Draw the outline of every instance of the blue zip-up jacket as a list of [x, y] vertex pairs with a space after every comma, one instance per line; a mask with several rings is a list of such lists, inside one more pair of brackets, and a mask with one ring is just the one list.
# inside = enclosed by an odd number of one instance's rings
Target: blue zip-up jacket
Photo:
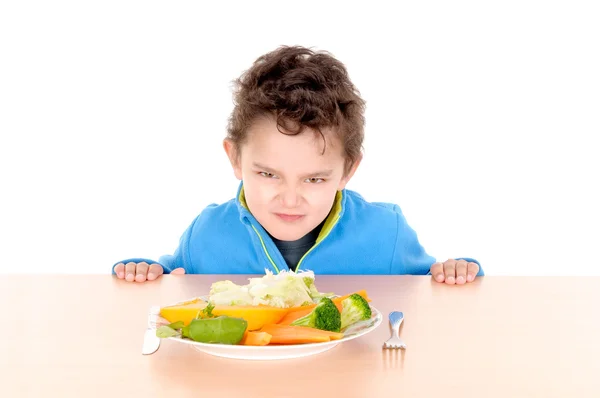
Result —
[[[435, 259], [427, 254], [419, 242], [416, 233], [407, 223], [399, 206], [391, 203], [367, 202], [356, 192], [345, 189], [337, 193], [333, 208], [325, 222], [315, 244], [300, 260], [296, 269], [312, 270], [316, 275], [337, 274], [353, 274], [366, 275], [399, 274], [427, 275]], [[188, 274], [264, 274], [266, 268], [275, 273], [289, 269], [283, 257], [268, 234], [249, 211], [244, 196], [243, 183], [241, 183], [235, 199], [219, 205], [211, 204], [201, 212], [181, 236], [179, 245], [173, 254], [161, 256], [158, 261], [144, 258], [127, 259], [120, 262], [137, 262], [158, 263], [162, 265], [166, 274], [181, 266]], [[470, 261], [480, 264], [472, 258], [461, 258]], [[481, 265], [479, 275], [484, 275]]]

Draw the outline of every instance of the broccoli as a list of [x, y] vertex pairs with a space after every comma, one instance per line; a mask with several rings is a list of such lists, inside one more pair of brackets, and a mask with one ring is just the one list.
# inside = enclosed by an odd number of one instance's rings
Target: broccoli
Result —
[[298, 326], [305, 326], [327, 331], [340, 332], [341, 324], [341, 313], [331, 299], [324, 297], [320, 301], [310, 313], [294, 321], [291, 325]]
[[349, 326], [359, 321], [370, 319], [372, 314], [371, 309], [368, 303], [361, 295], [354, 293], [342, 301], [341, 322], [341, 330], [343, 330]]

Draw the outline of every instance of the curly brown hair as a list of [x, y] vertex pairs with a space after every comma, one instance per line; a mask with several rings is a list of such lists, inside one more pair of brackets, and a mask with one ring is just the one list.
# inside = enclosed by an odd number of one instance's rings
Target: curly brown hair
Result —
[[259, 57], [250, 68], [234, 81], [234, 108], [230, 117], [227, 129], [227, 138], [231, 140], [239, 154], [239, 148], [246, 140], [248, 128], [259, 117], [267, 115], [276, 117], [278, 131], [291, 135], [300, 134], [306, 126], [321, 134], [326, 143], [322, 129], [331, 128], [340, 139], [343, 145], [346, 162], [345, 169], [346, 174], [360, 157], [364, 136], [364, 118], [365, 102], [351, 81], [344, 65], [329, 53], [324, 51], [317, 52], [301, 46], [281, 46], [275, 50]]

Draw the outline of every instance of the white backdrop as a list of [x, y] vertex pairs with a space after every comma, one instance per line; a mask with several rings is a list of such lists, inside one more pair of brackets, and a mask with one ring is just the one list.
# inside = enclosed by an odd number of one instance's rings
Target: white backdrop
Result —
[[596, 1], [422, 1], [388, 5], [325, 1], [169, 2], [120, 0], [96, 2], [67, 1], [3, 2], [0, 6], [0, 201], [0, 273], [109, 273], [114, 262], [127, 257], [157, 257], [174, 250], [182, 232], [207, 203], [227, 201], [238, 187], [220, 144], [231, 107], [231, 83], [256, 57], [282, 44], [298, 44], [330, 51], [344, 63], [368, 103], [365, 158], [349, 188], [360, 191], [368, 200], [398, 202], [429, 253], [442, 260], [460, 255], [478, 258], [488, 275], [600, 275], [597, 253], [599, 237], [598, 143], [592, 138], [600, 132], [600, 11]]

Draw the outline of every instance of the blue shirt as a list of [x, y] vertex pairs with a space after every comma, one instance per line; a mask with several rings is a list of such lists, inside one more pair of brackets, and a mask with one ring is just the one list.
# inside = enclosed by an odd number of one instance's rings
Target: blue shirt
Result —
[[[435, 259], [426, 252], [419, 242], [416, 232], [407, 224], [399, 205], [382, 202], [368, 202], [357, 192], [345, 189], [337, 192], [333, 208], [324, 222], [315, 243], [299, 260], [296, 269], [312, 270], [316, 275], [371, 275], [396, 274], [427, 275]], [[189, 274], [264, 274], [266, 268], [275, 273], [290, 269], [271, 237], [248, 210], [244, 195], [242, 182], [235, 198], [221, 204], [210, 204], [197, 216], [184, 232], [174, 253], [161, 256], [157, 261], [145, 258], [131, 258], [119, 262], [144, 262], [161, 264], [167, 274], [174, 269], [181, 267]], [[479, 264], [475, 259], [461, 257], [466, 260]], [[478, 277], [484, 274], [481, 265]]]

